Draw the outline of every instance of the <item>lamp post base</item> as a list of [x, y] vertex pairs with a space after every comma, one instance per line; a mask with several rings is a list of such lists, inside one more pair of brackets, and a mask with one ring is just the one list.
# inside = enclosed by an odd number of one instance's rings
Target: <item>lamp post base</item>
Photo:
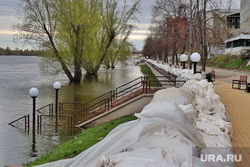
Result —
[[194, 74], [196, 74], [196, 70], [197, 62], [193, 62], [194, 64]]

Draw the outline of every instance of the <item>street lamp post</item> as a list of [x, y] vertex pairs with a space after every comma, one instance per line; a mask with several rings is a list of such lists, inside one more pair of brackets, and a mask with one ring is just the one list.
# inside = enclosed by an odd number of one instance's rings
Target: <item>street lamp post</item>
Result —
[[192, 53], [191, 57], [190, 57], [192, 62], [194, 63], [194, 75], [196, 72], [196, 68], [197, 62], [199, 62], [201, 58], [200, 54], [196, 52]]
[[56, 101], [55, 110], [57, 116], [58, 114], [58, 91], [61, 87], [61, 83], [57, 81], [55, 82], [54, 82], [53, 86], [56, 91]]
[[180, 59], [183, 65], [183, 69], [185, 69], [185, 64], [188, 59], [188, 56], [186, 54], [182, 54], [180, 57]]
[[33, 131], [35, 128], [35, 122], [36, 108], [36, 97], [38, 96], [39, 92], [40, 91], [36, 88], [34, 87], [29, 90], [29, 94], [33, 99]]

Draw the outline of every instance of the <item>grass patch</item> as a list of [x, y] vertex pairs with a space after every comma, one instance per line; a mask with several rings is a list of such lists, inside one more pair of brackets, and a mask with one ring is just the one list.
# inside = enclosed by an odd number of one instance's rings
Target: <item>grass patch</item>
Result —
[[26, 166], [31, 166], [43, 164], [54, 161], [62, 159], [71, 158], [76, 156], [83, 151], [89, 148], [100, 141], [112, 130], [119, 125], [126, 122], [137, 119], [134, 115], [130, 115], [130, 116], [123, 117], [115, 120], [110, 121], [106, 123], [95, 126], [82, 131], [81, 133], [76, 136], [76, 139], [71, 140], [58, 146], [58, 147], [47, 154], [42, 156], [34, 161], [23, 165]]
[[228, 63], [225, 64], [225, 68], [227, 68], [238, 69], [242, 61], [242, 58], [241, 57], [232, 62]]
[[221, 55], [217, 56], [216, 56], [211, 59], [208, 59], [206, 63], [207, 63], [207, 65], [220, 68], [224, 68], [237, 69], [249, 70], [250, 67], [245, 67], [246, 63], [247, 65], [248, 60], [242, 60], [244, 59], [240, 56]]
[[241, 69], [244, 70], [250, 70], [250, 65], [247, 66]]
[[140, 64], [141, 72], [145, 75], [153, 75], [154, 77], [154, 75], [151, 70], [148, 66], [149, 65], [143, 64], [141, 66]]
[[161, 87], [161, 85], [158, 80], [156, 76], [152, 73], [151, 69], [149, 68], [147, 64], [142, 64], [141, 66], [140, 64], [141, 71], [143, 74], [149, 76], [147, 77], [148, 81], [151, 81], [151, 87]]

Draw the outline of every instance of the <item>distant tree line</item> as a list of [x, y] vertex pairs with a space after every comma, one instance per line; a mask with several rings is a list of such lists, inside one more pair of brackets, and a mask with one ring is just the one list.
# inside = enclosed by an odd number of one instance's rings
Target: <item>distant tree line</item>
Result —
[[26, 49], [24, 50], [17, 48], [16, 48], [13, 50], [8, 47], [7, 46], [4, 50], [4, 48], [0, 47], [0, 55], [39, 55], [40, 51]]

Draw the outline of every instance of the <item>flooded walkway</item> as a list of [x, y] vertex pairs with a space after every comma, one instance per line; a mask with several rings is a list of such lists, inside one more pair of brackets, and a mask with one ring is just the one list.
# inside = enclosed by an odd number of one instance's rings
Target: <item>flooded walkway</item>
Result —
[[218, 77], [214, 83], [214, 87], [216, 94], [218, 94], [225, 105], [233, 127], [233, 137], [232, 144], [234, 148], [234, 153], [240, 155], [238, 154], [242, 154], [242, 162], [234, 164], [237, 166], [244, 167], [244, 166], [248, 167], [250, 164], [250, 158], [249, 160], [250, 152], [250, 93], [246, 93], [244, 90], [232, 89], [232, 79], [239, 79], [239, 75], [248, 75], [248, 81], [249, 83], [250, 76], [249, 72], [244, 72], [233, 70], [234, 71], [226, 70], [222, 70], [218, 69], [218, 70], [215, 69]]

